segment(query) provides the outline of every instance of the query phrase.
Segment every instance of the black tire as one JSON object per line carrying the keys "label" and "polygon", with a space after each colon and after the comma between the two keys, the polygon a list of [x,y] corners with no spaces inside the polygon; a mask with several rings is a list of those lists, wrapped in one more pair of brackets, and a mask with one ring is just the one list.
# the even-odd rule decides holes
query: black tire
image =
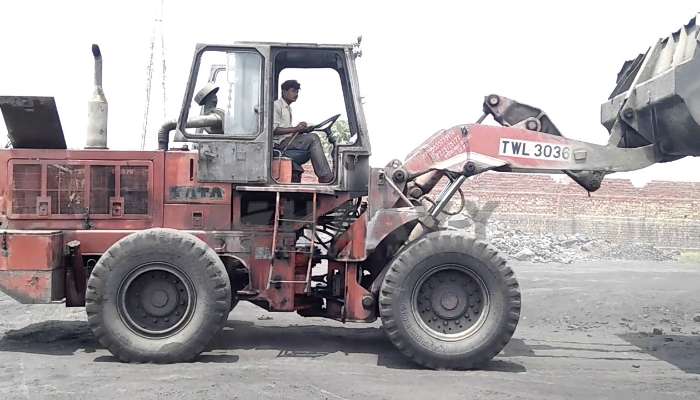
{"label": "black tire", "polygon": [[427,234],[409,245],[390,262],[379,293],[379,311],[384,329],[395,346],[404,354],[420,365],[433,369],[469,369],[478,367],[490,360],[502,350],[512,337],[519,319],[521,303],[520,291],[515,275],[493,248],[484,243],[454,231],[441,231]]}
{"label": "black tire", "polygon": [[137,232],[117,241],[97,262],[88,281],[86,299],[86,309],[89,325],[99,342],[120,360],[124,362],[142,362],[165,363],[191,361],[204,350],[211,340],[222,328],[227,318],[231,304],[231,289],[229,279],[223,263],[217,255],[206,243],[192,235],[172,229],[157,228]]}

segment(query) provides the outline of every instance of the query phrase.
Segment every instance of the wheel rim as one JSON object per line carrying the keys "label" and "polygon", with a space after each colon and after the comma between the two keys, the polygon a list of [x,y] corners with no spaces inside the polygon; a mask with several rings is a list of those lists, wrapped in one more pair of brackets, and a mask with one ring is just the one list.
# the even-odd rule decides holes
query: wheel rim
{"label": "wheel rim", "polygon": [[180,330],[190,319],[194,311],[195,293],[192,283],[178,268],[166,263],[150,263],[141,266],[132,271],[123,281],[118,293],[120,315],[133,331],[143,336],[151,338],[158,338],[171,335]]}
{"label": "wheel rim", "polygon": [[486,320],[490,307],[489,293],[482,279],[469,268],[465,266],[454,264],[445,264],[433,268],[425,273],[417,282],[412,293],[412,307],[414,316],[423,330],[435,338],[446,341],[455,341],[463,339],[472,335],[479,330]]}

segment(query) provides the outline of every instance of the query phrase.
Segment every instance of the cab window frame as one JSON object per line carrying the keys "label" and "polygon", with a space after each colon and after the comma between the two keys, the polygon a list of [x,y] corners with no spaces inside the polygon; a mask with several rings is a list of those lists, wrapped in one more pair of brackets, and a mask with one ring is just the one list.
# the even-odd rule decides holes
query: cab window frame
{"label": "cab window frame", "polygon": [[[195,141],[202,140],[218,140],[225,141],[256,140],[261,134],[265,134],[265,107],[262,107],[265,101],[266,71],[266,57],[258,48],[254,47],[229,46],[211,45],[198,45],[194,56],[182,105],[176,126],[176,132],[186,139]],[[206,52],[218,52],[227,53],[240,52],[256,54],[260,59],[260,81],[258,115],[258,127],[257,132],[248,134],[221,134],[193,133],[187,132],[185,127],[190,111],[195,93],[196,93],[202,57]],[[210,71],[208,71],[207,78],[210,76]]]}

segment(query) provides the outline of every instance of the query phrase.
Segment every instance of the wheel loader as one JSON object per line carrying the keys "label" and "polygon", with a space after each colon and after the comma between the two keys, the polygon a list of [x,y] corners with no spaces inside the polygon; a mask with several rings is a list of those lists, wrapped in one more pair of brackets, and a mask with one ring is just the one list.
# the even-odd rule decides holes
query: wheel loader
{"label": "wheel loader", "polygon": [[[522,300],[516,276],[495,248],[445,224],[443,215],[460,207],[471,177],[486,171],[564,173],[591,193],[599,188],[606,174],[631,170],[700,154],[700,64],[698,20],[694,19],[623,66],[609,99],[602,106],[602,123],[611,135],[606,146],[566,138],[542,110],[498,95],[486,95],[480,120],[437,131],[406,157],[379,168],[369,167],[370,140],[362,105],[355,63],[361,53],[359,44],[333,45],[246,42],[229,45],[197,44],[179,116],[160,127],[156,151],[119,151],[107,149],[107,104],[102,87],[102,54],[95,45],[95,93],[89,104],[86,149],[67,149],[55,103],[51,97],[2,96],[0,105],[12,145],[0,151],[0,290],[22,303],[63,303],[69,307],[85,307],[88,323],[97,340],[121,361],[163,363],[192,361],[205,351],[239,301],[248,301],[267,310],[366,324],[378,319],[392,344],[417,364],[433,369],[471,369],[484,365],[504,348],[517,328]],[[280,77],[287,69],[330,70],[338,77],[343,109],[352,141],[335,141],[332,133],[338,114],[307,128],[306,133],[328,137],[334,181],[321,185],[304,178],[304,167],[272,145],[273,101],[279,97]],[[489,116],[496,124],[483,124]]]}

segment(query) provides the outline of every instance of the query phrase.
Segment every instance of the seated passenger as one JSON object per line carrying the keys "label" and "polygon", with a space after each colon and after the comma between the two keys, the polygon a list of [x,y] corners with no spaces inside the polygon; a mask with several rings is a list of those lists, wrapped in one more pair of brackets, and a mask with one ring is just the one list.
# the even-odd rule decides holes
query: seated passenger
{"label": "seated passenger", "polygon": [[[334,177],[323,150],[319,137],[311,132],[305,132],[308,126],[305,122],[300,122],[296,126],[292,126],[292,115],[290,105],[297,100],[300,86],[296,80],[286,80],[281,87],[282,91],[280,99],[274,101],[273,132],[274,149],[281,151],[284,156],[290,158],[300,166],[310,160],[320,183],[330,183]],[[290,153],[286,150],[296,150]]]}

